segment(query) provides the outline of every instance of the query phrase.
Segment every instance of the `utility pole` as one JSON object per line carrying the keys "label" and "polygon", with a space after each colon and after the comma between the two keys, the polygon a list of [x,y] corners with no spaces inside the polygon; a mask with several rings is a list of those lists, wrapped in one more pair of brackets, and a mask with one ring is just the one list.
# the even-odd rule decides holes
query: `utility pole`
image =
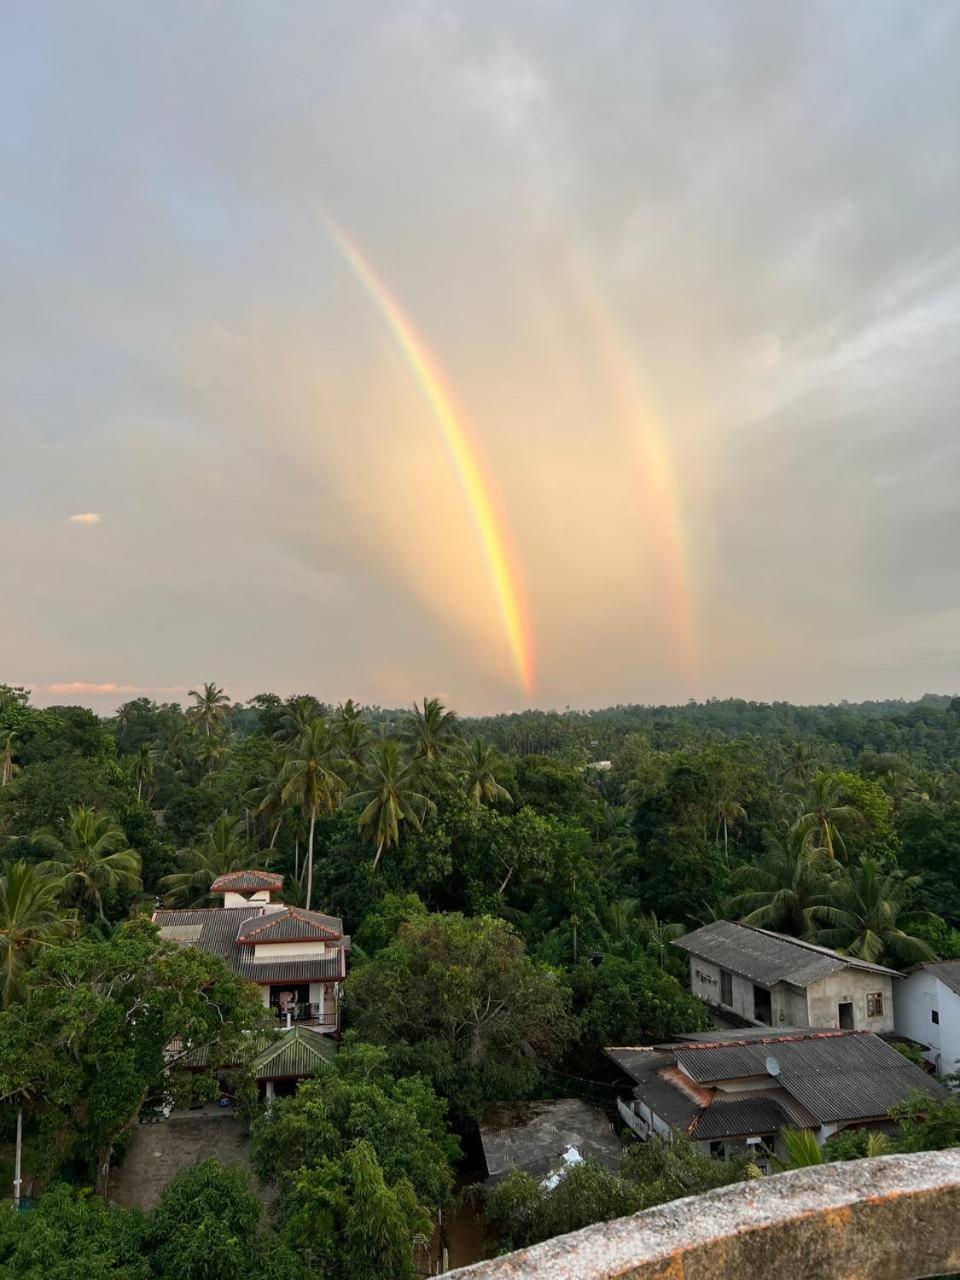
{"label": "utility pole", "polygon": [[13,1187],[14,1194],[13,1198],[15,1207],[19,1212],[21,1200],[21,1191],[22,1179],[21,1174],[22,1152],[22,1105],[18,1107],[17,1115],[16,1138],[15,1169]]}

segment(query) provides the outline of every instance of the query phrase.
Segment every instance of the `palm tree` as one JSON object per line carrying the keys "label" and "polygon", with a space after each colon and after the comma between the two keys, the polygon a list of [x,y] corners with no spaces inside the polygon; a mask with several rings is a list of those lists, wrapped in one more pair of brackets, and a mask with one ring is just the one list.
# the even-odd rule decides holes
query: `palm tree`
{"label": "palm tree", "polygon": [[936,959],[935,954],[925,941],[906,932],[897,922],[906,911],[921,882],[919,876],[904,876],[900,871],[886,871],[877,859],[864,858],[857,867],[848,869],[814,905],[811,916],[821,926],[810,933],[811,940],[822,945],[842,950],[853,956],[874,963],[894,962],[903,965]]}
{"label": "palm tree", "polygon": [[292,697],[287,700],[280,727],[274,736],[280,743],[291,744],[304,735],[311,722],[324,716],[324,708],[313,695],[304,694]]}
{"label": "palm tree", "polygon": [[628,960],[636,960],[644,949],[642,935],[644,917],[639,908],[639,900],[630,896],[611,901],[600,909],[599,920],[607,942],[614,953]]}
{"label": "palm tree", "polygon": [[75,925],[73,914],[63,912],[59,906],[60,882],[36,866],[21,861],[4,865],[0,881],[0,974],[2,1005],[6,1009],[21,992],[23,977],[43,947],[58,941],[71,932]]}
{"label": "palm tree", "polygon": [[268,848],[273,850],[285,815],[283,796],[284,783],[283,774],[285,755],[278,749],[273,749],[262,765],[256,783],[245,799],[253,806],[255,813],[266,815],[272,826],[272,833]]}
{"label": "palm tree", "polygon": [[438,698],[425,698],[421,709],[415,702],[411,713],[405,718],[404,735],[410,747],[414,759],[430,762],[441,758],[452,750],[460,737],[456,712],[446,709]]}
{"label": "palm tree", "polygon": [[738,890],[726,905],[726,911],[747,925],[770,929],[797,937],[803,937],[812,927],[811,909],[828,890],[834,866],[826,850],[816,843],[817,832],[794,827],[788,829],[781,838],[768,836],[766,856],[760,864],[745,864],[735,870],[732,877],[733,887]]}
{"label": "palm tree", "polygon": [[[786,1158],[771,1156],[771,1163],[777,1173],[796,1169],[821,1165],[827,1163],[827,1159],[812,1130],[802,1129],[783,1129],[779,1136],[786,1150]],[[890,1138],[883,1131],[874,1131],[867,1138],[865,1155],[870,1158],[888,1154],[891,1147]],[[751,1162],[747,1167],[748,1178],[762,1177],[763,1173],[757,1164]]]}
{"label": "palm tree", "polygon": [[716,811],[718,822],[718,835],[721,828],[723,832],[724,860],[728,862],[728,839],[729,827],[746,818],[746,809],[733,796],[726,788],[716,802]]}
{"label": "palm tree", "polygon": [[338,739],[341,753],[353,778],[358,778],[362,775],[368,755],[372,735],[359,707],[349,699],[339,706],[334,716],[334,724]]}
{"label": "palm tree", "polygon": [[195,704],[188,713],[196,729],[208,738],[215,735],[223,726],[230,704],[229,699],[225,692],[213,682],[205,682],[200,691],[189,689],[189,696],[195,699]]}
{"label": "palm tree", "polygon": [[467,791],[474,805],[478,807],[483,803],[490,804],[496,802],[512,804],[512,796],[499,780],[507,764],[494,746],[484,743],[482,739],[477,738],[468,746],[462,748],[462,760]]}
{"label": "palm tree", "polygon": [[210,825],[199,844],[178,851],[175,856],[182,869],[163,878],[159,883],[166,905],[174,907],[204,907],[217,900],[209,891],[214,881],[228,872],[245,869],[249,863],[249,850],[242,838],[243,823],[223,814],[216,822]]}
{"label": "palm tree", "polygon": [[223,742],[211,737],[204,736],[197,745],[195,753],[196,762],[200,765],[203,772],[208,775],[216,770],[227,753],[227,749]]}
{"label": "palm tree", "polygon": [[5,787],[19,771],[19,767],[15,762],[15,757],[17,753],[17,735],[15,731],[9,730],[0,734],[0,788]]}
{"label": "palm tree", "polygon": [[353,803],[363,807],[357,824],[376,845],[375,869],[384,849],[396,846],[399,842],[401,824],[405,821],[418,831],[428,811],[436,811],[433,802],[416,790],[416,765],[404,757],[399,743],[391,739],[381,743],[368,764],[363,780],[365,787],[353,796]]}
{"label": "palm tree", "polygon": [[788,754],[783,772],[783,780],[789,786],[795,788],[805,788],[813,772],[814,754],[808,744],[801,738],[794,742],[792,749]]}
{"label": "palm tree", "polygon": [[687,931],[683,924],[661,922],[654,912],[640,917],[640,936],[646,949],[652,956],[661,969],[667,968],[667,962],[672,953],[669,945]]}
{"label": "palm tree", "polygon": [[819,834],[819,843],[832,859],[845,856],[845,847],[842,834],[838,825],[861,820],[863,816],[855,806],[844,803],[840,786],[836,778],[820,770],[815,776],[805,810],[800,813],[797,824],[803,831],[816,830]]}
{"label": "palm tree", "polygon": [[39,871],[61,879],[61,897],[67,904],[80,908],[90,905],[102,916],[102,894],[107,891],[140,889],[141,860],[139,854],[128,846],[125,833],[109,816],[97,814],[93,808],[78,806],[70,809],[64,835],[49,827],[38,830],[32,837],[33,843],[50,856],[39,864]]}
{"label": "palm tree", "polygon": [[131,767],[131,775],[137,786],[137,799],[138,803],[142,800],[145,786],[152,781],[155,775],[155,765],[156,753],[154,749],[147,744],[142,744],[132,762]]}
{"label": "palm tree", "polygon": [[335,737],[327,720],[318,717],[312,720],[290,750],[281,774],[283,804],[299,803],[309,816],[309,826],[306,868],[306,909],[310,910],[312,898],[314,836],[317,813],[322,810],[333,812],[342,799],[347,786],[343,776],[344,766],[339,754]]}

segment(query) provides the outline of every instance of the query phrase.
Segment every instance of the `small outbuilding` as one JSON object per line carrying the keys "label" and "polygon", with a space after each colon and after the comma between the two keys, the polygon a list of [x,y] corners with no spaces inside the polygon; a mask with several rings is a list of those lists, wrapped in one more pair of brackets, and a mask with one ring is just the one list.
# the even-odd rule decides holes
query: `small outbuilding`
{"label": "small outbuilding", "polygon": [[590,1157],[596,1159],[612,1172],[617,1172],[622,1148],[609,1117],[599,1108],[578,1099],[558,1099],[499,1104],[486,1109],[480,1122],[480,1134],[488,1180],[494,1184],[518,1168],[536,1177],[545,1180]]}

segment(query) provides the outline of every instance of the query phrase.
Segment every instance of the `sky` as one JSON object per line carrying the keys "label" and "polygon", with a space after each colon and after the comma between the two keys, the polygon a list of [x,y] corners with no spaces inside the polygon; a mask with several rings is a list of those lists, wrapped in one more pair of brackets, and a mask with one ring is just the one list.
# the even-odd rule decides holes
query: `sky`
{"label": "sky", "polygon": [[38,703],[83,702],[105,713],[131,696],[183,701],[199,682],[213,679],[239,700],[267,690],[397,706],[434,693],[466,712],[726,697],[826,701],[957,691],[960,677],[960,6],[953,0],[724,1],[572,0],[163,1],[4,0],[0,19],[0,680],[29,685]]}

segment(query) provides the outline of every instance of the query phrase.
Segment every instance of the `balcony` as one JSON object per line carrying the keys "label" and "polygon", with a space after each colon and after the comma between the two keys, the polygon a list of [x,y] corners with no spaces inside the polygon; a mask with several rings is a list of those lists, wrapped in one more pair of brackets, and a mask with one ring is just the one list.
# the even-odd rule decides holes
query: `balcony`
{"label": "balcony", "polygon": [[819,1166],[726,1187],[705,1195],[676,1201],[636,1215],[586,1229],[519,1252],[449,1273],[464,1280],[688,1280],[736,1280],[741,1277],[800,1277],[804,1280],[912,1280],[960,1271],[960,1148],[941,1152],[881,1157]]}
{"label": "balcony", "polygon": [[285,1014],[278,1009],[274,1009],[282,1026],[292,1026],[298,1024],[305,1024],[321,1029],[335,1030],[338,1025],[338,1016],[336,1008],[330,1009],[313,1002],[306,1002],[292,1005]]}

